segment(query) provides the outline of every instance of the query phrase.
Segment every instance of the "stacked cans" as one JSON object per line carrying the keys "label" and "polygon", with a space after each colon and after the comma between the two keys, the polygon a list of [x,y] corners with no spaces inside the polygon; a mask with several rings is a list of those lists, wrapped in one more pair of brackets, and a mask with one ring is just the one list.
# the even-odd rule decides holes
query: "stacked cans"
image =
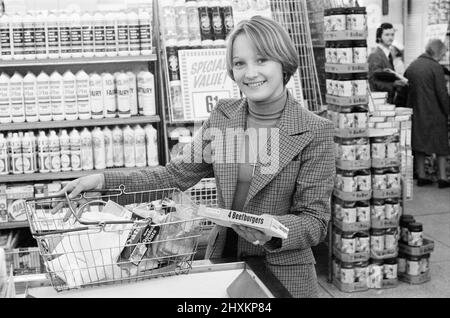
{"label": "stacked cans", "polygon": [[366,63],[368,56],[367,42],[363,40],[357,40],[353,41],[327,41],[325,49],[326,63],[333,64],[361,64]]}
{"label": "stacked cans", "polygon": [[367,109],[364,105],[358,106],[359,105],[347,107],[336,106],[330,105],[328,111],[328,115],[329,119],[333,122],[336,128],[341,129],[368,129],[368,121],[369,115]]}
{"label": "stacked cans", "polygon": [[354,7],[350,8],[336,8],[326,9],[324,13],[324,24],[325,32],[350,31],[358,31],[363,32],[367,31],[367,12],[365,7]]}
{"label": "stacked cans", "polygon": [[366,96],[368,93],[368,79],[367,74],[361,73],[335,74],[330,73],[326,73],[326,90],[328,95],[340,97],[347,97]]}

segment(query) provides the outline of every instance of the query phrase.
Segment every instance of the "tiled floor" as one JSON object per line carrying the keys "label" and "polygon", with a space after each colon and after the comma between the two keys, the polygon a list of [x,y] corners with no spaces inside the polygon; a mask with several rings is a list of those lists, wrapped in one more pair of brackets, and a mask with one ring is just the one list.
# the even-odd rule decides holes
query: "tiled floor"
{"label": "tiled floor", "polygon": [[351,294],[341,292],[333,285],[327,282],[327,248],[324,244],[314,249],[317,261],[317,271],[320,289],[320,297],[327,298],[358,298],[362,297],[369,298],[426,298],[430,297],[437,298],[450,298],[450,189],[438,189],[436,185],[419,188],[420,187],[414,187],[414,197],[412,201],[408,201],[406,205],[405,213],[413,215],[417,221],[423,223],[425,237],[431,239],[435,242],[435,247],[434,251],[431,255],[431,281],[421,285],[411,285],[401,282],[398,287],[384,290],[370,290],[366,292],[353,293]]}

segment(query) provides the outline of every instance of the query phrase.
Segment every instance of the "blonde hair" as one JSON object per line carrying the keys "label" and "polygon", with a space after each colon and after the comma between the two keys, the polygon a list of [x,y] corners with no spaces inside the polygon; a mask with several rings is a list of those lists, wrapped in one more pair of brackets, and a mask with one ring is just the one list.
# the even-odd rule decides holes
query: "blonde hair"
{"label": "blonde hair", "polygon": [[446,49],[447,49],[445,45],[441,40],[437,39],[432,39],[428,42],[425,52],[435,59],[437,59],[441,57],[442,55],[446,53]]}
{"label": "blonde hair", "polygon": [[233,47],[235,39],[242,34],[246,35],[248,39],[252,42],[255,47],[258,54],[271,60],[279,62],[282,66],[284,85],[288,83],[291,77],[297,70],[299,63],[298,54],[287,32],[280,24],[273,20],[260,16],[255,16],[250,19],[241,21],[233,30],[231,34],[228,36],[226,57],[227,71],[230,78],[234,80],[233,67]]}

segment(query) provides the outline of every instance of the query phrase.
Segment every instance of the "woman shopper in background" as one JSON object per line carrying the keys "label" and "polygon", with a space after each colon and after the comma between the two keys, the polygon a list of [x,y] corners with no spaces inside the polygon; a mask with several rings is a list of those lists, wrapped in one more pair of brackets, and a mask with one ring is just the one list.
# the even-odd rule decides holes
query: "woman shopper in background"
{"label": "woman shopper in background", "polygon": [[405,77],[409,79],[408,100],[408,104],[413,108],[412,135],[412,147],[415,153],[417,166],[418,186],[424,186],[432,183],[432,180],[426,179],[425,170],[425,159],[427,154],[436,154],[438,162],[438,184],[439,188],[443,188],[450,187],[450,183],[446,174],[446,166],[447,156],[450,155],[450,149],[448,135],[448,117],[450,110],[450,102],[445,80],[444,71],[439,62],[446,53],[447,48],[441,40],[432,40],[427,44],[426,51],[408,67],[405,73]]}
{"label": "woman shopper in background", "polygon": [[[235,226],[231,229],[216,225],[210,235],[206,254],[207,258],[263,256],[268,267],[294,297],[318,297],[318,287],[314,258],[311,248],[325,239],[330,215],[330,199],[334,182],[335,170],[332,123],[306,110],[286,89],[286,85],[298,67],[298,55],[286,31],[275,21],[258,16],[242,21],[229,36],[226,57],[228,74],[237,84],[246,97],[238,100],[220,100],[189,147],[185,147],[182,155],[174,158],[164,167],[142,169],[127,173],[107,172],[80,178],[68,184],[61,193],[68,192],[72,198],[82,191],[105,188],[114,189],[123,184],[128,192],[175,187],[183,191],[195,185],[203,178],[213,173],[217,183],[218,203],[221,208],[241,211],[257,215],[271,214],[289,229],[288,239],[280,239],[267,236],[262,232],[242,226]],[[242,135],[242,142],[235,148],[234,137],[222,144],[211,141],[211,132],[224,134],[230,130],[250,132]],[[211,152],[214,148],[214,157],[197,160],[199,154]],[[268,148],[271,155],[270,162],[263,158]],[[219,155],[227,155],[226,163]]]}

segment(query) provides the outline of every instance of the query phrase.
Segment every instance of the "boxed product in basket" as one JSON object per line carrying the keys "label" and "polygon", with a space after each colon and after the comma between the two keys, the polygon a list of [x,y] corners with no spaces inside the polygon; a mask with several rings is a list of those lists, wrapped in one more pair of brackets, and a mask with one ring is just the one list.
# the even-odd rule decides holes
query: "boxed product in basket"
{"label": "boxed product in basket", "polygon": [[257,215],[241,212],[217,208],[212,208],[200,205],[198,214],[219,225],[227,227],[231,227],[233,225],[241,225],[253,228],[262,231],[267,235],[284,239],[288,238],[289,229],[282,224],[272,216],[267,214],[261,215]]}

